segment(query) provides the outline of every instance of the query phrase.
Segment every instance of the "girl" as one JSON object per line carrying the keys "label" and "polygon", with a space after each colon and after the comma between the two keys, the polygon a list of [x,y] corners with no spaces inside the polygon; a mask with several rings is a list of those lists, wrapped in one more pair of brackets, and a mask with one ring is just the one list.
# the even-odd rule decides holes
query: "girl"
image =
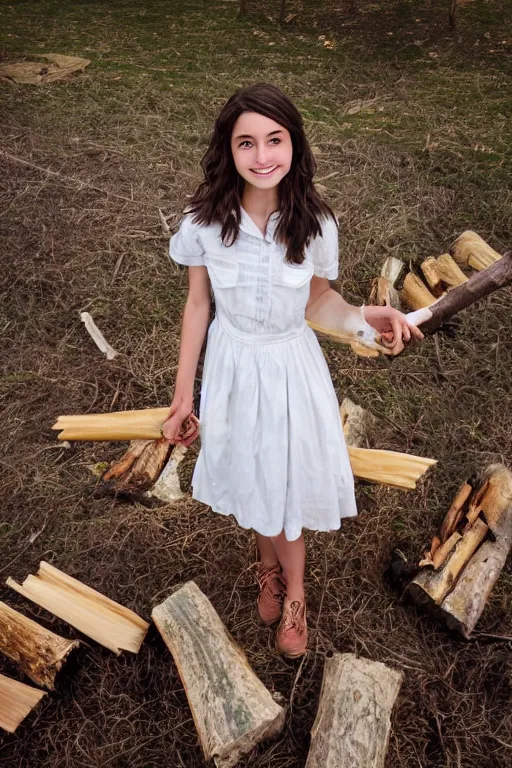
{"label": "girl", "polygon": [[412,335],[422,338],[417,328],[409,328],[403,314],[389,307],[351,307],[328,284],[338,275],[338,230],[334,214],[313,188],[315,163],[298,110],[279,89],[264,83],[238,90],[221,109],[203,162],[204,180],[197,189],[179,229],[170,241],[170,256],[189,271],[189,290],[183,318],[178,372],[169,416],[161,431],[170,441],[194,439],[194,428],[186,420],[192,410],[194,381],[198,360],[209,322],[211,285],[217,314],[209,328],[202,387],[200,416],[202,445],[193,476],[193,496],[220,514],[233,515],[241,526],[255,530],[258,549],[259,615],[267,626],[280,620],[276,638],[277,651],[291,658],[304,654],[307,647],[306,609],[304,590],[305,547],[302,529],[325,531],[340,529],[341,518],[357,515],[352,472],[343,435],[337,399],[320,346],[306,319],[325,327],[367,333],[369,323],[398,354]]}

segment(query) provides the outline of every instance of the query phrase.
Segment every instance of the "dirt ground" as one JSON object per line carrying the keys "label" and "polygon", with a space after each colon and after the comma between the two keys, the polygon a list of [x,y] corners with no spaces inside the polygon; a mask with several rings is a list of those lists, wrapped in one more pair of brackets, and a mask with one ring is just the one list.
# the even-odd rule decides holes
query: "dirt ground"
{"label": "dirt ground", "polygon": [[[286,732],[240,763],[255,768],[296,768],[305,764],[326,652],[351,651],[402,669],[405,677],[393,714],[387,768],[506,768],[512,764],[511,641],[476,637],[471,643],[451,636],[397,595],[382,576],[395,546],[415,560],[432,535],[461,480],[495,460],[512,463],[511,293],[504,290],[464,314],[455,340],[440,335],[394,360],[365,361],[335,344],[322,343],[339,398],[347,394],[378,417],[369,445],[435,457],[440,463],[412,493],[357,483],[360,515],[337,534],[307,535],[311,650],[303,666],[276,657],[271,630],[261,630],[255,617],[254,546],[251,533],[190,500],[156,508],[95,498],[91,465],[120,456],[126,445],[83,443],[61,448],[50,428],[57,415],[150,407],[169,404],[177,362],[180,317],[186,292],[186,273],[169,263],[158,208],[174,229],[198,178],[198,167],[216,111],[237,86],[263,79],[282,86],[302,110],[318,162],[323,192],[341,218],[341,288],[348,301],[363,303],[383,259],[391,253],[411,263],[444,252],[463,230],[473,228],[500,252],[512,247],[510,49],[511,3],[469,3],[460,9],[458,30],[447,28],[445,3],[361,4],[357,15],[349,7],[306,0],[286,5],[296,17],[279,29],[273,3],[248,1],[249,15],[237,19],[235,1],[186,0],[177,7],[168,2],[14,2],[0,6],[0,59],[8,62],[46,51],[82,56],[93,62],[81,76],[42,87],[0,82],[1,162],[0,383],[0,574],[22,580],[43,558],[145,616],[180,583],[193,578],[206,593],[265,685],[291,702]],[[148,768],[204,765],[177,668],[153,627],[139,654],[117,656],[86,639],[60,676],[58,686],[12,735],[0,736],[0,761],[5,768]],[[507,564],[478,626],[478,632],[512,636],[511,569]],[[2,587],[0,598],[64,636],[77,637],[75,630]],[[93,345],[78,315],[88,310],[120,356],[108,363]],[[188,490],[196,447],[182,466],[182,487]],[[0,670],[21,680],[15,668],[2,658]]]}

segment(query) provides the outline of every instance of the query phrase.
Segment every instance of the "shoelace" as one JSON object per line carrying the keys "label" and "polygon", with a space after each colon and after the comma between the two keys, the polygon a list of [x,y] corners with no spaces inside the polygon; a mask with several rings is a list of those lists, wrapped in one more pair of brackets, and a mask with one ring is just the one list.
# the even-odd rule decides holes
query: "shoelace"
{"label": "shoelace", "polygon": [[299,612],[301,612],[302,604],[300,601],[292,601],[290,604],[288,609],[282,618],[283,628],[283,632],[286,632],[292,629],[295,629],[299,632],[303,632],[305,628],[304,620],[302,623],[299,617]]}
{"label": "shoelace", "polygon": [[276,577],[282,584],[280,573],[280,569],[277,567],[272,567],[262,568],[258,574],[257,572],[257,580],[261,591],[265,593],[267,597],[279,601],[283,600],[283,593],[275,593],[271,590],[270,581]]}

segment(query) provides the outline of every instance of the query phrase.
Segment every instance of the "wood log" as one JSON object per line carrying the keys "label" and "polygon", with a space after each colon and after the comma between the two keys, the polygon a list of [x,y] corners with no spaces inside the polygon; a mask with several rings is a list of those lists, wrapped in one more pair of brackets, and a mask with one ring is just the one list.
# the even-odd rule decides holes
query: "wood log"
{"label": "wood log", "polygon": [[482,271],[474,274],[463,284],[453,288],[429,307],[422,308],[407,315],[408,323],[420,326],[423,332],[433,332],[444,322],[462,310],[500,288],[509,285],[512,281],[512,252],[507,252],[501,259]]}
{"label": "wood log", "polygon": [[44,692],[0,674],[0,727],[4,730],[10,733],[14,733],[19,725],[30,712],[39,702],[47,694]]}
{"label": "wood log", "polygon": [[437,270],[437,262],[435,257],[430,257],[422,262],[420,266],[426,280],[431,293],[437,298],[443,294],[444,290],[441,279]]}
{"label": "wood log", "polygon": [[52,690],[54,687],[56,674],[61,668],[71,650],[80,644],[76,641],[68,640],[46,629],[36,622],[26,617],[4,603],[0,601],[0,651],[13,661],[21,671],[33,680],[36,684],[44,686]]}
{"label": "wood log", "polygon": [[450,254],[446,253],[439,256],[436,260],[436,272],[438,276],[445,285],[449,287],[455,287],[464,283],[467,282],[468,278],[462,271]]}
{"label": "wood log", "polygon": [[468,230],[461,234],[455,242],[452,250],[454,260],[463,266],[469,266],[478,271],[483,270],[502,258],[500,254],[493,249],[475,232]]}
{"label": "wood log", "polygon": [[142,493],[152,488],[157,481],[172,451],[172,444],[164,438],[153,440],[136,440],[132,441],[126,453],[103,474],[95,490],[95,496],[113,495],[135,500],[139,498]]}
{"label": "wood log", "polygon": [[395,257],[387,257],[385,260],[381,270],[380,276],[373,281],[369,300],[370,304],[381,306],[390,305],[400,310],[400,298],[395,286],[395,284],[403,270],[404,264],[401,260]]}
{"label": "wood log", "polygon": [[150,625],[133,612],[42,560],[37,574],[28,576],[21,586],[9,577],[6,581],[7,585],[16,591],[70,624],[83,633],[118,654],[123,650],[138,652]]}
{"label": "wood log", "polygon": [[430,292],[418,276],[412,272],[409,272],[404,279],[401,295],[402,300],[412,309],[416,310],[428,307],[433,304],[436,300],[435,296]]}
{"label": "wood log", "polygon": [[418,574],[408,587],[408,591],[412,598],[417,604],[429,607],[439,606],[449,592],[454,586],[458,576],[487,534],[488,526],[479,518],[463,535],[458,541],[440,571],[425,569]]}
{"label": "wood log", "polygon": [[245,656],[227,631],[210,602],[194,582],[188,582],[152,610],[152,617],[174,659],[184,687],[206,761],[213,759],[218,768],[228,768],[234,765],[259,742],[280,732],[284,724],[285,710],[277,704],[249,666]]}
{"label": "wood log", "polygon": [[311,743],[305,768],[384,768],[390,733],[390,716],[403,679],[403,673],[390,668],[381,663],[358,658],[353,653],[335,654],[330,659],[326,657],[318,710],[311,734]]}
{"label": "wood log", "polygon": [[[491,526],[494,537],[484,542],[471,559],[452,591],[442,603],[443,614],[448,627],[458,631],[465,637],[469,639],[483,611],[491,591],[504,566],[512,544],[512,474],[506,470],[507,476],[502,468],[493,473],[494,482],[486,503],[485,498],[483,504],[486,508],[486,518],[492,520]],[[500,493],[496,489],[499,483]]]}
{"label": "wood log", "polygon": [[172,503],[185,497],[186,495],[181,489],[178,467],[185,457],[188,449],[185,445],[176,445],[172,450],[171,454],[167,463],[160,474],[155,484],[147,491],[147,495],[151,498],[155,498],[165,503]]}

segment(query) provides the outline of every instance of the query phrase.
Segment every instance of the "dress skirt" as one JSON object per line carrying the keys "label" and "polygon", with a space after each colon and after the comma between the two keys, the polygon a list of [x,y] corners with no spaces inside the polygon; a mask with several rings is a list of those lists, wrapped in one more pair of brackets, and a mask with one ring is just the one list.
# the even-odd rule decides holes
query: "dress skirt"
{"label": "dress skirt", "polygon": [[305,323],[285,333],[258,335],[241,332],[224,317],[217,315],[209,328],[201,397],[201,448],[192,481],[194,498],[208,505],[217,513],[233,516],[242,527],[253,529],[264,536],[275,536],[284,531],[287,540],[296,540],[304,528],[316,531],[332,531],[340,528],[342,518],[357,515],[353,476],[343,432],[337,399],[324,356],[314,333]]}

